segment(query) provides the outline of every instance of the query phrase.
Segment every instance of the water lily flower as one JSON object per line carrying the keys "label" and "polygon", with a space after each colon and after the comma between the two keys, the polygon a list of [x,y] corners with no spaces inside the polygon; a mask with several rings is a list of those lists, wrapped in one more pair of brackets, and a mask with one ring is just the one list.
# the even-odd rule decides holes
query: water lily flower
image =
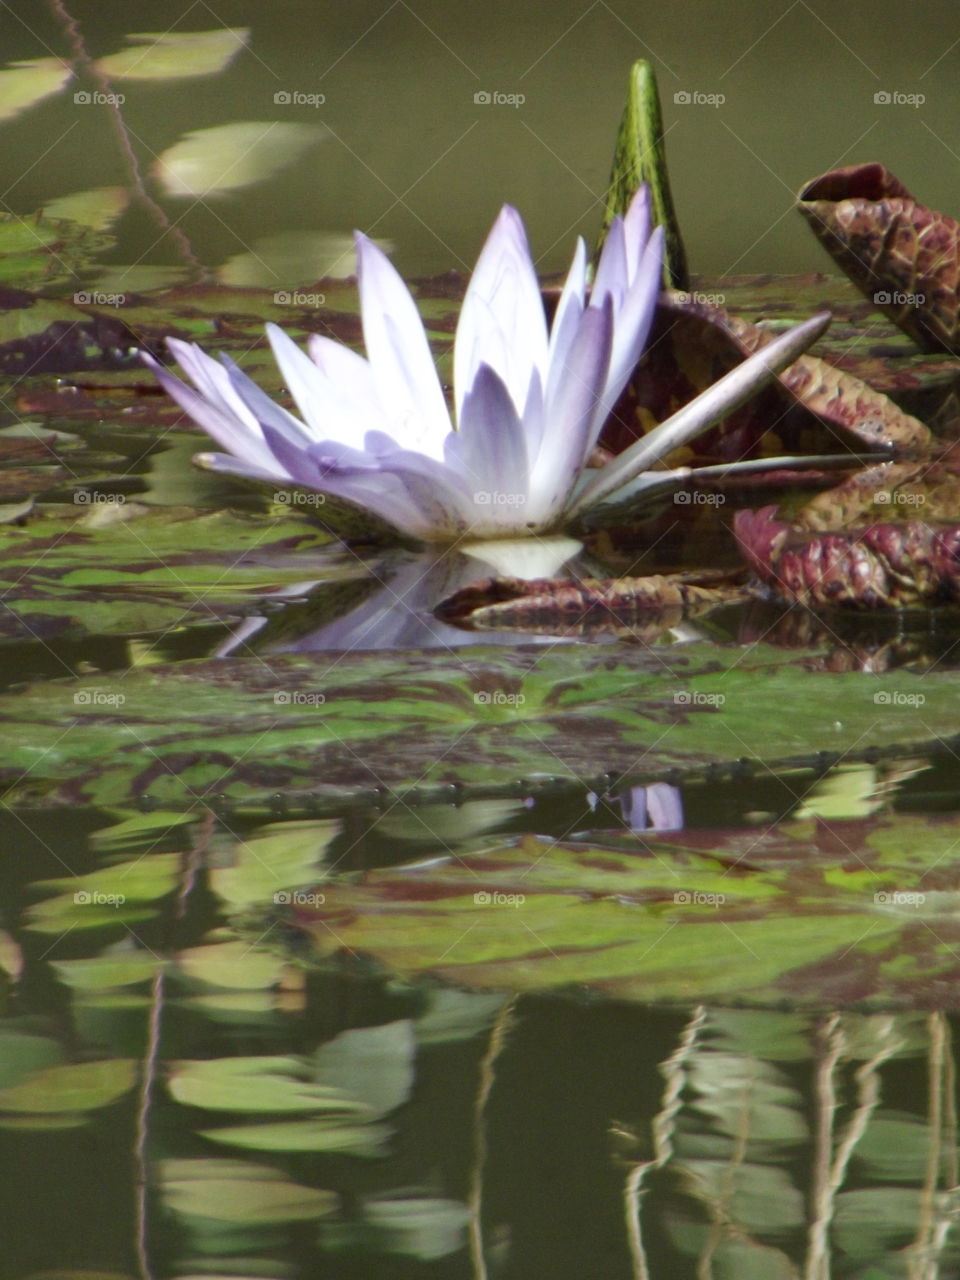
{"label": "water lily flower", "polygon": [[638,463],[631,462],[636,445],[585,483],[586,464],[604,423],[642,355],[660,289],[663,235],[660,227],[650,232],[650,201],[642,186],[623,217],[613,219],[589,289],[586,248],[580,239],[549,329],[525,231],[517,210],[504,205],[489,235],[465,294],[454,343],[453,425],[416,304],[393,266],[373,241],[356,232],[359,287],[366,358],[325,336],[310,335],[307,356],[279,327],[267,325],[267,334],[282,377],[302,416],[297,418],[272,400],[225,355],[217,363],[193,344],[168,338],[168,346],[193,384],[184,384],[145,353],[143,358],[172,397],[227,453],[200,454],[196,461],[215,471],[326,493],[368,510],[410,539],[439,543],[473,542],[556,533],[587,505],[600,501],[679,443],[709,426],[814,340],[818,333],[801,326],[757,353],[683,410],[680,434],[667,422],[642,439]]}

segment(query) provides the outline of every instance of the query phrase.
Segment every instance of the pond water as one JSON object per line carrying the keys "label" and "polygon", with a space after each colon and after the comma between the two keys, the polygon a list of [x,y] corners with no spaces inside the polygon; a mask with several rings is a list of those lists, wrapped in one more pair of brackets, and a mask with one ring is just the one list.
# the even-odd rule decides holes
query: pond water
{"label": "pond water", "polygon": [[[338,1276],[345,1280],[939,1278],[960,1275],[956,1015],[960,960],[960,806],[956,608],[813,613],[741,591],[672,610],[484,598],[491,611],[464,626],[456,592],[521,570],[513,560],[342,545],[330,507],[192,468],[200,436],[158,391],[132,352],[172,331],[233,356],[274,395],[281,387],[261,337],[263,322],[360,341],[351,229],[378,237],[415,289],[445,379],[463,278],[504,200],[521,207],[543,276],[565,268],[576,232],[595,239],[630,64],[649,57],[660,79],[675,199],[697,280],[738,314],[796,318],[830,302],[841,315],[827,354],[871,360],[912,411],[956,437],[956,366],[919,361],[844,281],[808,277],[828,262],[792,209],[794,190],[834,164],[876,157],[942,207],[953,201],[952,123],[960,106],[951,6],[929,3],[916,24],[891,0],[822,15],[808,4],[483,6],[393,3],[143,4],[53,3],[5,6],[0,121],[9,177],[0,232],[0,784],[0,1161],[1,1280]],[[593,532],[563,571],[577,581],[738,566],[731,509],[774,501],[762,482],[659,505],[629,531]]]}

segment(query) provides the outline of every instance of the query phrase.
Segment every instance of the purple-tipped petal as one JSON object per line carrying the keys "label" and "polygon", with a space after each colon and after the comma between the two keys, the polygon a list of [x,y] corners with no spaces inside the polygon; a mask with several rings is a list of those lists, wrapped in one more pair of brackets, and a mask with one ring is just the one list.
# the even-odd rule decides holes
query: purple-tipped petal
{"label": "purple-tipped petal", "polygon": [[[524,428],[508,391],[498,374],[483,363],[477,372],[473,386],[464,401],[458,432],[449,435],[445,449],[446,461],[457,469],[471,488],[479,504],[499,508],[523,505],[528,485],[529,467]],[[514,514],[500,509],[495,514],[504,515]],[[519,497],[519,501],[509,502],[507,496]]]}
{"label": "purple-tipped petal", "polygon": [[542,523],[558,517],[571,492],[600,430],[596,420],[598,402],[607,377],[612,342],[613,306],[608,296],[601,307],[589,307],[584,311],[564,368],[551,369],[545,409],[550,430],[531,469],[529,510],[533,519]]}
{"label": "purple-tipped petal", "polygon": [[628,288],[628,270],[623,220],[619,216],[614,218],[608,230],[600,256],[591,290],[591,303],[596,306],[600,305],[608,294],[613,298],[615,310]]}
{"label": "purple-tipped petal", "polygon": [[[152,371],[171,398],[223,448],[264,471],[268,471],[276,464],[264,441],[259,427],[246,410],[244,418],[229,413],[222,407],[222,400],[218,397],[219,404],[209,400],[169,372],[147,353],[141,353],[142,360]],[[252,424],[248,425],[247,416]]]}
{"label": "purple-tipped petal", "polygon": [[498,374],[509,392],[518,413],[523,413],[533,373],[538,372],[544,381],[548,358],[548,335],[541,293],[520,214],[510,206],[503,207],[488,237],[467,288],[457,328],[454,351],[454,387],[457,422],[462,412],[464,400],[472,389],[480,363],[488,364]]}
{"label": "purple-tipped petal", "polygon": [[[309,427],[312,440],[335,439],[358,448],[364,432],[383,421],[382,416],[369,371],[365,382],[358,376],[355,365],[351,365],[351,377],[349,382],[343,377],[331,378],[318,363],[308,357],[282,329],[272,324],[267,326],[267,334],[284,382]],[[368,369],[365,361],[355,353],[349,352],[355,362]]]}
{"label": "purple-tipped petal", "polygon": [[650,236],[651,214],[649,188],[645,182],[636,192],[623,219],[623,228],[628,275],[628,281],[632,284],[636,271]]}
{"label": "purple-tipped petal", "polygon": [[262,430],[268,423],[278,432],[288,438],[293,445],[303,448],[310,442],[311,436],[304,424],[283,408],[270,399],[227,355],[220,357],[231,384],[238,396]]}
{"label": "purple-tipped petal", "polygon": [[599,418],[598,431],[611,411],[631,376],[645,348],[653,320],[660,291],[662,275],[663,229],[658,226],[651,236],[638,268],[634,281],[615,318],[614,338],[609,372],[598,409]]}
{"label": "purple-tipped petal", "polygon": [[449,415],[421,319],[411,295],[393,266],[379,248],[359,231],[356,235],[358,258],[358,273],[365,344],[379,398],[384,423],[404,446],[420,450],[434,458],[442,457],[443,442],[451,427]]}
{"label": "purple-tipped petal", "polygon": [[288,482],[288,478],[277,471],[275,462],[271,457],[271,469],[262,468],[231,454],[201,452],[193,456],[194,463],[206,470],[222,474],[236,475],[248,479],[276,484]]}
{"label": "purple-tipped petal", "polygon": [[555,361],[564,364],[571,340],[578,327],[585,303],[586,279],[586,246],[582,237],[578,237],[576,248],[561,294],[552,325],[549,344],[549,359],[551,364]]}

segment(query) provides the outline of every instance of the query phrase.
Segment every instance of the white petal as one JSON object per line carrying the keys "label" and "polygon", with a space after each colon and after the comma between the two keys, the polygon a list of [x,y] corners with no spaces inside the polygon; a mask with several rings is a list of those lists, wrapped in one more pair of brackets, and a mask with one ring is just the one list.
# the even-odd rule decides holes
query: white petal
{"label": "white petal", "polygon": [[356,235],[358,258],[358,273],[365,344],[379,398],[384,424],[400,445],[421,451],[436,459],[442,456],[443,442],[450,429],[450,419],[421,319],[412,297],[395,269],[380,249],[359,231]]}
{"label": "white petal", "polygon": [[570,341],[577,328],[584,307],[586,280],[586,246],[582,237],[578,237],[575,253],[568,272],[552,323],[549,344],[549,359],[551,363],[556,359],[561,363],[565,360]]}
{"label": "white petal", "polygon": [[598,307],[608,293],[613,299],[616,308],[625,293],[628,285],[628,275],[626,249],[623,222],[620,217],[616,217],[609,228],[604,243],[591,290],[591,302]]}
{"label": "white petal", "polygon": [[497,374],[488,365],[480,365],[472,390],[465,399],[458,431],[448,435],[445,451],[448,462],[460,472],[472,492],[474,503],[492,510],[477,512],[479,519],[493,514],[510,514],[499,509],[513,507],[515,516],[523,517],[529,477],[527,446],[523,426],[505,386]]}
{"label": "white petal", "polygon": [[628,277],[628,282],[632,284],[640,261],[650,236],[651,215],[649,189],[645,182],[635,194],[623,220],[623,228]]}
{"label": "white petal", "polygon": [[[229,411],[222,397],[218,395],[215,400],[207,398],[198,391],[182,382],[146,353],[142,353],[142,360],[152,371],[166,391],[195,422],[210,434],[220,446],[261,470],[276,474],[276,462],[264,441],[261,429],[245,406],[242,417]],[[209,361],[223,376],[224,382],[229,386],[229,380],[224,369],[213,361]]]}
{"label": "white petal", "polygon": [[644,350],[652,323],[661,287],[662,265],[663,229],[658,227],[651,236],[638,268],[635,278],[614,320],[614,336],[609,372],[598,409],[601,428],[630,378]]}
{"label": "white petal", "polygon": [[510,206],[504,206],[483,248],[466,291],[456,333],[454,356],[454,386],[457,421],[462,411],[463,402],[473,386],[480,363],[489,364],[505,384],[519,415],[524,411],[533,374],[537,372],[545,383],[548,358],[548,342],[546,320],[539,286],[520,214]]}
{"label": "white petal", "polygon": [[612,304],[608,298],[602,307],[589,307],[585,310],[564,366],[551,367],[545,410],[548,426],[539,455],[531,467],[529,512],[532,519],[546,525],[559,516],[575,484],[587,455],[595,442],[600,427],[596,422],[598,400],[606,380],[612,341]]}

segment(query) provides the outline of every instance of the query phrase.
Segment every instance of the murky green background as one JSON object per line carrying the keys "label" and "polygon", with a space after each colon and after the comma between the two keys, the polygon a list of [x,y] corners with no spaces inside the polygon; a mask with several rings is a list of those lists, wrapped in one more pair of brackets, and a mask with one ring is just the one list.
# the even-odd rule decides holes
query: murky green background
{"label": "murky green background", "polygon": [[[128,30],[163,31],[181,21],[188,30],[233,24],[252,28],[251,48],[219,76],[175,85],[128,85],[125,117],[142,145],[159,154],[184,131],[240,119],[312,122],[331,130],[314,152],[267,185],[184,212],[183,224],[206,262],[219,261],[271,231],[345,232],[357,226],[394,241],[400,269],[412,274],[471,264],[501,202],[520,206],[543,270],[559,269],[568,259],[574,231],[594,236],[627,70],[638,56],[651,59],[660,81],[673,185],[693,270],[708,273],[827,270],[828,262],[790,205],[802,183],[838,164],[880,159],[927,204],[956,211],[960,106],[960,61],[955,7],[947,0],[905,8],[894,0],[829,7],[802,3],[576,3],[524,6],[501,0],[480,6],[424,0],[414,4],[359,0],[341,3],[219,4],[215,16],[183,1],[129,6],[95,2],[72,5],[94,56],[114,51]],[[75,108],[65,94],[4,127],[4,201],[23,214],[67,191],[123,179],[104,108]],[[46,5],[21,3],[4,8],[4,54],[10,60],[63,51],[64,40]],[[324,93],[321,108],[274,105],[275,92]],[[525,95],[523,106],[474,105],[479,91]],[[156,259],[150,229],[128,227],[129,242]],[[874,103],[876,93],[925,95],[921,106]],[[721,106],[674,103],[677,93],[725,96]]]}

